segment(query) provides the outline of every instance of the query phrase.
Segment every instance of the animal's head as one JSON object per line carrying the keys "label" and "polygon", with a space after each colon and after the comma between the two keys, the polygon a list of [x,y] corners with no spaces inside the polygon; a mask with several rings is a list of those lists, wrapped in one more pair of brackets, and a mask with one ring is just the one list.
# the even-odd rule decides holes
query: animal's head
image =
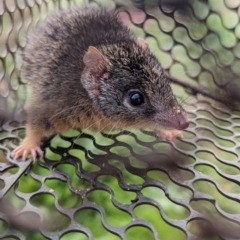
{"label": "animal's head", "polygon": [[83,85],[87,91],[90,97],[98,110],[112,122],[115,122],[117,127],[122,124],[127,127],[149,127],[156,126],[174,129],[183,129],[187,128],[189,124],[186,118],[186,114],[184,110],[178,103],[174,95],[170,86],[169,81],[156,58],[151,52],[147,44],[141,37],[133,41],[114,45],[94,47],[89,47],[83,59],[85,66],[81,79]]}

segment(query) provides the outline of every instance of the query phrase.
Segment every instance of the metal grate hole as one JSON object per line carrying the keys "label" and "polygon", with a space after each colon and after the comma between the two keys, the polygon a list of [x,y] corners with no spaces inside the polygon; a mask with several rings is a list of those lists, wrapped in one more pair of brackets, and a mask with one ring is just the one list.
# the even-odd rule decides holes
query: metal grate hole
{"label": "metal grate hole", "polygon": [[179,239],[239,239],[240,209],[239,205],[240,181],[239,175],[240,133],[240,111],[238,106],[231,108],[213,99],[222,101],[231,97],[228,103],[232,104],[232,99],[239,99],[240,29],[239,18],[240,0],[224,0],[214,1],[192,0],[184,9],[170,5],[159,5],[157,1],[135,1],[101,0],[89,1],[91,5],[104,6],[109,9],[119,8],[122,19],[136,35],[145,38],[165,70],[182,83],[173,80],[172,88],[178,99],[187,111],[191,126],[183,133],[185,138],[173,142],[161,141],[146,129],[142,130],[101,132],[71,130],[44,141],[44,157],[32,166],[30,160],[25,162],[13,161],[11,153],[25,136],[25,119],[24,106],[27,93],[24,76],[21,70],[20,54],[26,45],[26,34],[32,31],[36,25],[44,21],[49,14],[62,8],[89,3],[81,0],[0,0],[0,111],[1,116],[0,137],[0,239],[31,239],[120,239]]}

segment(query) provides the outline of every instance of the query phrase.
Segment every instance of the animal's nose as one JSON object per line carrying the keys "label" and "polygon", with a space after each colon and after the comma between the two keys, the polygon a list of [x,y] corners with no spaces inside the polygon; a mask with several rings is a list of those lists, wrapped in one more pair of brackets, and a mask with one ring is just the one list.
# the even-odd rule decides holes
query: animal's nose
{"label": "animal's nose", "polygon": [[179,130],[183,130],[187,128],[188,128],[189,124],[189,121],[185,118],[187,117],[181,116],[180,116],[178,120],[178,126]]}

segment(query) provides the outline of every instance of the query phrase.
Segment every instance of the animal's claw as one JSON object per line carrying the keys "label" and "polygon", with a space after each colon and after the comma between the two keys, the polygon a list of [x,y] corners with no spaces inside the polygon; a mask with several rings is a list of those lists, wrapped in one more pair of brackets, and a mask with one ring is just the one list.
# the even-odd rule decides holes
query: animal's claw
{"label": "animal's claw", "polygon": [[38,154],[41,158],[43,155],[43,153],[39,146],[27,146],[24,144],[22,144],[13,151],[14,160],[15,160],[22,156],[23,161],[25,161],[28,155],[31,155],[34,161],[35,161]]}

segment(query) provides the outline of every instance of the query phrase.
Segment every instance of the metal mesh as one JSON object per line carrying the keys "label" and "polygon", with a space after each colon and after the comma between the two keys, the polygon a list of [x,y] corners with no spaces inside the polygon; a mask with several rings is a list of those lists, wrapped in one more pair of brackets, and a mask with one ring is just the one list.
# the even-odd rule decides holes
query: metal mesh
{"label": "metal mesh", "polygon": [[[31,239],[186,239],[240,239],[239,229],[240,219],[240,170],[239,165],[240,143],[240,111],[237,107],[233,109],[206,96],[221,100],[228,96],[235,98],[238,94],[238,82],[240,50],[240,26],[239,22],[240,0],[209,0],[208,2],[199,0],[189,1],[184,9],[168,4],[159,6],[154,1],[136,2],[105,0],[91,1],[91,4],[103,5],[108,8],[120,8],[123,21],[138,35],[145,38],[163,66],[176,80],[172,85],[173,91],[183,103],[190,121],[190,126],[184,133],[184,138],[173,142],[163,141],[155,138],[152,133],[145,131],[98,133],[88,131],[80,132],[73,130],[44,141],[43,146],[45,156],[32,166],[30,160],[24,162],[12,160],[11,151],[19,144],[25,133],[23,108],[26,96],[26,88],[17,54],[25,47],[26,42],[24,37],[35,25],[44,20],[49,13],[58,9],[81,4],[87,1],[27,0],[0,0],[0,93],[2,125],[0,129],[0,238]],[[212,232],[205,226],[212,225]]]}

